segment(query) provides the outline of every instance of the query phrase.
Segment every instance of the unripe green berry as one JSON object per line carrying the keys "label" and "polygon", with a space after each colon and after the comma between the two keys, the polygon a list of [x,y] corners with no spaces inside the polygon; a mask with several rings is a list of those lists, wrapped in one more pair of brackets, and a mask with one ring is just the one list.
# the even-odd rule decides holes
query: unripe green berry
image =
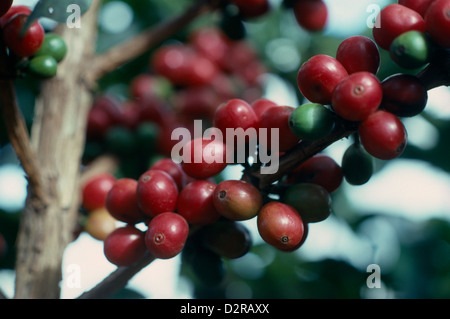
{"label": "unripe green berry", "polygon": [[56,34],[52,33],[47,33],[41,46],[37,53],[35,54],[36,56],[49,55],[53,57],[58,63],[62,61],[67,53],[67,47],[65,42],[63,38]]}
{"label": "unripe green berry", "polygon": [[43,56],[38,56],[34,57],[31,59],[28,67],[32,74],[42,78],[49,78],[54,77],[57,73],[57,62],[52,56],[46,55],[41,55]]}
{"label": "unripe green berry", "polygon": [[316,140],[327,136],[334,127],[334,117],[330,110],[321,104],[315,103],[307,103],[295,109],[291,114],[289,118],[289,126],[294,135],[301,139],[308,140]]}

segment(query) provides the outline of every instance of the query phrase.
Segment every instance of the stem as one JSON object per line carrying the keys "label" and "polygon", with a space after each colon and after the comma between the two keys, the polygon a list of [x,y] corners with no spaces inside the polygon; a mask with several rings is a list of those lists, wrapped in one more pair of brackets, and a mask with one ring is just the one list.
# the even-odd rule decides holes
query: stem
{"label": "stem", "polygon": [[42,177],[40,173],[35,152],[31,148],[28,131],[22,114],[19,108],[13,80],[8,78],[10,61],[6,51],[7,49],[2,37],[0,37],[0,73],[3,77],[0,77],[0,106],[6,128],[8,134],[9,140],[15,151],[27,176],[30,187],[33,193],[42,198],[44,197],[44,193],[42,189]]}
{"label": "stem", "polygon": [[119,267],[101,282],[89,291],[85,292],[76,299],[102,299],[107,298],[114,294],[124,287],[132,277],[138,273],[141,270],[150,264],[155,258],[148,253],[139,260],[139,261],[132,265],[127,267]]}
{"label": "stem", "polygon": [[95,57],[92,64],[93,65],[86,77],[87,82],[92,85],[103,76],[115,70],[119,67],[128,62],[145,53],[151,48],[169,37],[186,26],[201,14],[212,11],[221,6],[223,0],[200,0],[194,4],[180,15],[172,19],[162,22],[158,25],[142,32],[124,43],[117,45],[105,52]]}
{"label": "stem", "polygon": [[[286,174],[309,158],[322,151],[335,142],[341,139],[349,136],[357,131],[358,124],[349,122],[341,121],[329,135],[319,140],[310,142],[302,141],[295,147],[280,158],[279,169],[276,174],[268,175],[261,174],[259,167],[251,167],[244,170],[243,179],[251,182],[262,190],[268,189],[272,183],[277,181]],[[441,49],[435,55],[430,64],[417,75],[427,90],[442,86],[450,86],[450,49]]]}

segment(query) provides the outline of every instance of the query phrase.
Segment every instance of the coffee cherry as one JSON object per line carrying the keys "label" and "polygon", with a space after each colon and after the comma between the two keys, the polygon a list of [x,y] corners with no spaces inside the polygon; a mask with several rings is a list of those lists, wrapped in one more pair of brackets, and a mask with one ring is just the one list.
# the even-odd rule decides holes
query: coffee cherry
{"label": "coffee cherry", "polygon": [[28,18],[28,16],[24,14],[18,14],[13,17],[6,24],[3,29],[4,41],[11,52],[20,57],[26,57],[33,56],[40,48],[44,40],[45,32],[39,21],[35,21],[26,31],[22,36],[22,30]]}
{"label": "coffee cherry", "polygon": [[11,7],[12,6],[13,0],[3,0],[0,4],[0,17],[6,14]]}
{"label": "coffee cherry", "polygon": [[180,164],[173,161],[172,159],[168,158],[163,158],[158,160],[150,166],[150,169],[159,170],[161,170],[165,172],[169,175],[170,175],[177,185],[179,192],[186,185],[187,181],[187,177],[182,168]]}
{"label": "coffee cherry", "polygon": [[116,229],[110,233],[104,241],[104,252],[105,256],[109,261],[117,266],[129,266],[143,257],[146,251],[145,240],[145,233],[131,225],[127,225]]}
{"label": "coffee cherry", "polygon": [[[259,123],[260,144],[266,146],[268,150],[273,149],[273,143],[278,143],[278,150],[282,152],[287,151],[294,147],[300,140],[292,131],[289,126],[289,119],[295,108],[288,106],[275,106],[267,109],[263,112],[260,118]],[[278,140],[272,141],[273,137],[272,129],[278,130]],[[261,129],[265,129],[267,133],[266,135],[261,135],[262,133]]]}
{"label": "coffee cherry", "polygon": [[238,222],[226,220],[220,220],[210,225],[205,228],[204,241],[205,246],[220,256],[229,259],[236,259],[241,257],[248,253],[252,245],[252,241],[250,233],[246,226]]}
{"label": "coffee cherry", "polygon": [[270,245],[282,251],[286,251],[287,252],[297,250],[303,238],[304,232],[304,222],[298,212],[292,207],[280,202],[274,201],[268,203],[263,206],[257,218],[257,228],[260,235],[263,240]]}
{"label": "coffee cherry", "polygon": [[289,127],[296,137],[303,140],[316,140],[325,137],[330,133],[334,126],[334,117],[331,111],[322,105],[317,103],[307,103],[296,108],[291,114],[289,118]]}
{"label": "coffee cherry", "polygon": [[189,231],[189,226],[186,220],[179,214],[171,212],[166,212],[158,215],[150,221],[145,236],[145,244],[150,253],[156,258],[165,259],[173,258],[181,252],[186,242]]}
{"label": "coffee cherry", "polygon": [[433,40],[440,45],[446,48],[450,48],[450,0],[434,0],[430,5],[427,11],[425,16],[426,30],[430,35]]}
{"label": "coffee cherry", "polygon": [[381,84],[377,77],[371,73],[364,71],[351,74],[344,80],[336,86],[332,96],[332,106],[336,113],[343,118],[350,121],[359,121],[364,120],[368,116],[377,110],[382,100],[382,89]]}
{"label": "coffee cherry", "polygon": [[216,109],[214,116],[214,127],[220,129],[223,135],[225,141],[228,143],[227,136],[227,128],[235,130],[239,128],[245,131],[250,128],[257,128],[258,122],[258,118],[252,107],[248,103],[241,99],[232,99],[222,104]]}
{"label": "coffee cherry", "polygon": [[338,189],[342,182],[343,178],[343,174],[342,169],[333,158],[323,154],[319,154],[310,158],[303,163],[296,167],[288,177],[287,182],[290,183],[311,183],[319,185],[325,188],[330,193],[331,193]]}
{"label": "coffee cherry", "polygon": [[6,255],[8,248],[7,242],[6,241],[3,235],[0,232],[0,259],[1,261],[2,257]]}
{"label": "coffee cherry", "polygon": [[218,184],[213,195],[213,203],[218,212],[223,216],[228,219],[236,221],[249,220],[257,215],[262,205],[262,196],[258,189],[250,183],[240,180],[226,180]]}
{"label": "coffee cherry", "polygon": [[183,159],[181,165],[184,172],[190,177],[198,179],[206,179],[217,175],[225,169],[227,165],[226,150],[226,146],[222,141],[210,140],[202,138],[197,138],[188,142],[183,149]]}
{"label": "coffee cherry", "polygon": [[179,195],[177,205],[177,212],[185,218],[188,223],[198,225],[205,225],[213,223],[219,219],[220,215],[213,203],[213,196],[216,185],[215,183],[204,180],[198,180],[190,183],[182,189]]}
{"label": "coffee cherry", "polygon": [[435,1],[436,0],[398,0],[398,3],[407,7],[417,12],[423,17],[425,17],[427,10],[431,3]]}
{"label": "coffee cherry", "polygon": [[31,73],[41,78],[49,78],[54,77],[57,73],[57,62],[52,56],[48,55],[39,55],[41,56],[36,56],[31,59],[28,67]]}
{"label": "coffee cherry", "polygon": [[299,89],[306,99],[314,103],[318,103],[326,105],[331,103],[332,92],[339,83],[348,76],[348,73],[339,61],[332,57],[327,55],[320,54],[314,56],[304,63],[300,68],[297,75],[297,81]]}
{"label": "coffee cherry", "polygon": [[298,184],[290,185],[282,195],[282,202],[293,207],[300,215],[305,223],[315,223],[323,221],[329,217],[331,213],[331,197],[327,190],[318,184],[306,183],[300,183]]}
{"label": "coffee cherry", "polygon": [[428,97],[428,92],[420,80],[416,76],[407,74],[394,74],[382,81],[383,95],[383,99],[380,108],[390,112],[399,117],[412,117],[421,113],[427,105]]}
{"label": "coffee cherry", "polygon": [[84,226],[84,230],[90,235],[94,238],[101,241],[105,240],[108,235],[117,228],[117,220],[113,217],[111,215],[106,208],[99,208],[88,213]]}
{"label": "coffee cherry", "polygon": [[297,22],[300,26],[309,31],[320,31],[324,29],[326,25],[328,17],[328,9],[324,1],[320,0],[296,0],[292,8]]}
{"label": "coffee cherry", "polygon": [[225,34],[220,29],[216,28],[199,28],[190,33],[189,37],[189,41],[197,51],[202,53],[206,57],[214,63],[220,66],[224,65],[224,61],[227,57],[227,53],[229,45],[229,40]]}
{"label": "coffee cherry", "polygon": [[65,42],[63,38],[56,34],[52,33],[46,33],[42,44],[40,48],[35,55],[40,56],[44,55],[45,56],[52,56],[58,63],[63,60],[67,52],[67,47]]}
{"label": "coffee cherry", "polygon": [[116,179],[112,174],[108,173],[101,173],[93,176],[86,181],[82,186],[82,206],[88,211],[89,211],[105,207],[106,203],[106,199],[109,192],[115,183]]}
{"label": "coffee cherry", "polygon": [[393,61],[403,68],[412,69],[421,67],[428,63],[431,53],[431,46],[426,35],[424,33],[417,31],[408,31],[398,36],[392,43],[390,47],[390,55]]}
{"label": "coffee cherry", "polygon": [[161,213],[175,211],[178,195],[179,194],[177,186],[174,180],[165,171],[151,169],[141,175],[138,181],[137,192],[137,197],[138,205],[142,212],[151,217],[153,217]]}
{"label": "coffee cherry", "polygon": [[360,124],[358,131],[362,145],[369,154],[379,159],[387,160],[395,158],[402,154],[407,144],[407,133],[405,127],[398,117],[384,110],[379,110],[371,115],[363,121]]}
{"label": "coffee cherry", "polygon": [[229,0],[233,3],[238,7],[240,15],[244,18],[248,19],[253,18],[259,17],[267,13],[270,9],[269,1],[267,0]]}
{"label": "coffee cherry", "polygon": [[23,5],[13,5],[5,14],[0,17],[0,26],[3,28],[10,19],[14,16],[18,14],[24,14],[28,16],[30,15],[32,11],[30,7]]}
{"label": "coffee cherry", "polygon": [[414,30],[421,32],[425,32],[425,22],[423,18],[420,14],[413,10],[400,4],[390,4],[382,9],[377,17],[377,26],[372,31],[375,42],[382,48],[389,51],[390,46],[394,39],[403,33]]}
{"label": "coffee cherry", "polygon": [[137,190],[138,182],[131,178],[121,178],[116,181],[109,192],[106,201],[106,207],[111,215],[118,220],[122,221],[129,224],[135,224],[144,221],[145,215],[141,211],[138,205],[137,196]]}
{"label": "coffee cherry", "polygon": [[256,100],[251,104],[251,105],[253,109],[256,114],[258,119],[260,118],[263,112],[269,108],[274,106],[278,106],[278,104],[271,100],[264,98],[260,98]]}
{"label": "coffee cherry", "polygon": [[353,143],[355,144],[350,145],[344,153],[342,160],[342,171],[345,179],[349,184],[354,185],[363,185],[369,181],[373,174],[373,158],[362,148],[360,144]]}
{"label": "coffee cherry", "polygon": [[364,71],[375,74],[378,72],[380,65],[380,54],[377,46],[373,40],[365,36],[357,35],[348,38],[342,41],[339,46],[336,53],[336,59],[342,64],[349,74]]}

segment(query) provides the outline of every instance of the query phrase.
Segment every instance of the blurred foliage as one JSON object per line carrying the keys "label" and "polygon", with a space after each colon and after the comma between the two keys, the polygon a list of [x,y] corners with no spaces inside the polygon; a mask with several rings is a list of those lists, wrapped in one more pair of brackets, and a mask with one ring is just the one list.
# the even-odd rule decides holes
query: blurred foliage
{"label": "blurred foliage", "polygon": [[[365,281],[370,274],[345,259],[327,258],[312,261],[304,257],[301,251],[289,254],[276,251],[266,245],[255,245],[249,254],[236,260],[224,261],[225,273],[222,281],[215,285],[201,283],[191,269],[183,266],[181,275],[192,283],[194,298],[272,298],[276,299],[321,298],[450,298],[450,223],[446,220],[434,219],[421,223],[376,213],[362,216],[352,211],[345,199],[336,198],[342,213],[337,216],[362,240],[368,240],[360,226],[369,220],[382,219],[394,228],[396,236],[400,250],[395,265],[386,272],[381,268],[382,289],[368,289]],[[247,39],[257,48],[270,71],[280,76],[295,89],[298,66],[290,69],[277,69],[277,63],[269,54],[269,44],[278,39],[285,40],[296,49],[300,59],[299,64],[315,54],[328,54],[333,56],[342,38],[331,37],[320,33],[307,33],[296,25],[292,13],[280,6],[265,17],[244,22]],[[169,1],[149,0],[126,0],[135,13],[132,23],[123,33],[111,34],[100,28],[97,51],[101,52],[149,27],[182,12],[195,0],[173,0]],[[450,150],[447,145],[450,135],[450,127],[447,122],[423,114],[424,118],[437,128],[440,137],[436,147],[425,151],[410,144],[402,157],[423,160],[450,173]],[[149,71],[149,62],[150,52],[130,62],[100,80],[99,91],[112,91],[127,99],[127,86],[135,75]],[[4,236],[10,248],[0,260],[0,268],[13,268],[15,237],[18,227],[20,214],[0,212],[0,231]],[[20,106],[29,126],[33,119],[34,98],[39,92],[39,83],[32,79],[22,78],[16,84]],[[200,26],[220,25],[221,17],[219,12],[201,17],[166,41],[184,41],[191,30]],[[404,70],[394,64],[386,52],[382,51],[382,64],[378,75],[381,79],[398,72],[417,72],[417,70]],[[114,298],[142,298],[139,294],[127,289],[114,296]],[[4,147],[8,142],[3,121],[0,121],[0,144]],[[370,30],[366,30],[363,34],[371,36]],[[303,97],[297,91],[299,102]],[[105,5],[114,0],[104,0]],[[136,166],[131,160],[127,165]],[[204,271],[208,271],[207,265],[203,265]],[[344,196],[340,192],[335,197]],[[384,236],[382,231],[377,236]]]}

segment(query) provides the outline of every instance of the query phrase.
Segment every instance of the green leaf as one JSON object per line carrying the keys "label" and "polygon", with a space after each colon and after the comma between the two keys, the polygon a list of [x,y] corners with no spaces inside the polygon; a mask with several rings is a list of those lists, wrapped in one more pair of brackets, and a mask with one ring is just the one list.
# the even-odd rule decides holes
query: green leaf
{"label": "green leaf", "polygon": [[38,1],[25,26],[24,27],[24,31],[35,21],[40,18],[48,18],[61,23],[65,23],[71,15],[79,13],[80,16],[86,12],[89,8],[93,0],[41,0]]}

